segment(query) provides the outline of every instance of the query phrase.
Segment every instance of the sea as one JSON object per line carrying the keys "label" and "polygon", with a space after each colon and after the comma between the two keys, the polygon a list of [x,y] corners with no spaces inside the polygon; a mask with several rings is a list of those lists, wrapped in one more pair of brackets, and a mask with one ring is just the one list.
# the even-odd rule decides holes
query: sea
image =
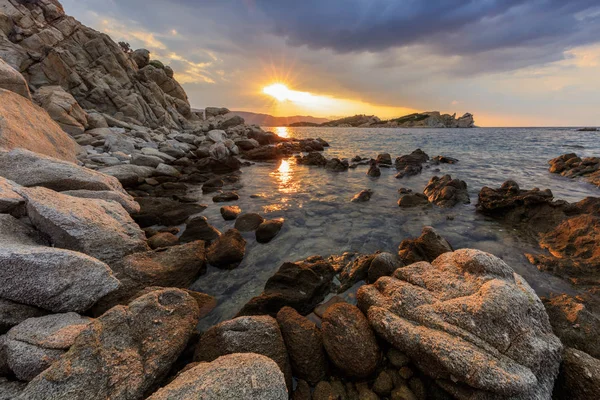
{"label": "sea", "polygon": [[[292,157],[273,163],[258,163],[242,169],[240,200],[234,203],[244,212],[256,212],[268,219],[282,217],[285,221],[283,229],[273,241],[267,244],[257,244],[253,233],[244,234],[247,241],[246,256],[239,267],[228,272],[211,267],[190,288],[215,296],[218,302],[216,309],[199,323],[201,330],[234,316],[248,300],[261,293],[266,282],[284,262],[301,260],[314,255],[328,256],[350,252],[369,254],[379,251],[395,253],[402,240],[419,236],[424,226],[432,226],[456,248],[473,248],[491,253],[502,259],[527,280],[540,297],[554,293],[577,293],[577,289],[565,281],[538,270],[528,262],[524,254],[542,252],[535,240],[476,212],[478,193],[483,186],[496,188],[507,180],[514,180],[524,189],[551,189],[556,199],[575,202],[589,196],[600,196],[600,189],[580,179],[570,179],[548,172],[548,160],[566,153],[575,153],[581,156],[600,156],[600,132],[579,132],[572,128],[474,128],[470,129],[376,128],[311,128],[265,127],[264,129],[289,138],[322,138],[330,144],[323,154],[328,158],[376,157],[379,153],[390,153],[393,159],[420,148],[431,157],[441,155],[458,159],[456,164],[432,165],[417,176],[397,180],[395,168],[383,169],[380,178],[367,177],[368,165],[342,172],[332,172],[319,167],[297,165]],[[448,209],[435,207],[401,209],[397,204],[400,187],[422,192],[430,177],[447,175],[466,181],[472,203]],[[203,195],[199,186],[193,193],[199,201],[210,206],[204,213],[212,225],[223,232],[233,227],[234,221],[224,221],[220,214],[221,204],[211,202],[213,194]],[[365,203],[351,203],[352,196],[365,189],[371,189],[374,193],[370,201]],[[353,304],[360,282],[341,296]]]}

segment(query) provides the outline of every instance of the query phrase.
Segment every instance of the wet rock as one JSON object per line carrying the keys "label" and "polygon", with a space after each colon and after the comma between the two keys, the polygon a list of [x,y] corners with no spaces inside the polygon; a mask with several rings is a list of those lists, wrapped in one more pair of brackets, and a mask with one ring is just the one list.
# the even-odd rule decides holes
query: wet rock
{"label": "wet rock", "polygon": [[260,145],[256,140],[252,139],[239,139],[241,140],[236,140],[235,143],[240,149],[244,151],[248,151],[256,148],[260,146]]}
{"label": "wet rock", "polygon": [[65,191],[60,193],[67,195],[80,198],[95,199],[117,202],[130,214],[140,213],[140,205],[128,194],[116,191],[101,191],[79,190],[73,190],[71,191]]}
{"label": "wet rock", "polygon": [[405,266],[421,261],[431,262],[443,253],[452,252],[453,248],[444,238],[440,236],[434,228],[430,227],[424,227],[421,236],[415,239],[406,239],[402,241],[398,249],[398,256]]}
{"label": "wet rock", "polygon": [[280,329],[275,319],[269,316],[245,316],[226,321],[212,327],[205,332],[200,339],[194,357],[195,361],[212,361],[222,356],[237,353],[254,353],[264,355],[276,362],[285,377],[286,386],[291,390],[291,369],[287,352]]}
{"label": "wet rock", "polygon": [[333,265],[319,257],[313,257],[297,263],[284,263],[274,275],[267,280],[262,294],[250,300],[237,315],[257,315],[268,314],[274,317],[282,307],[287,306],[294,308],[302,315],[307,315],[322,301],[329,292],[334,275]]}
{"label": "wet rock", "polygon": [[432,263],[420,262],[396,270],[393,277],[380,278],[375,284],[361,287],[357,295],[359,307],[368,314],[369,321],[378,334],[393,346],[407,354],[425,374],[439,380],[444,388],[460,399],[486,395],[527,398],[550,398],[560,361],[561,343],[553,333],[542,303],[527,283],[500,259],[481,251],[465,249],[443,254]]}
{"label": "wet rock", "polygon": [[4,334],[11,328],[30,318],[40,317],[48,314],[48,312],[39,308],[18,303],[4,299],[0,299],[0,334]]}
{"label": "wet rock", "polygon": [[295,161],[299,164],[305,165],[320,166],[324,166],[327,164],[327,160],[321,153],[317,152],[311,152],[307,155],[302,157],[297,157]]}
{"label": "wet rock", "polygon": [[338,294],[347,290],[356,283],[362,280],[366,280],[368,276],[368,272],[375,255],[359,255],[355,257],[352,257],[347,261],[343,254],[340,258],[334,256],[330,258],[333,265],[341,263],[343,264],[339,270],[339,279],[341,284],[338,290]]}
{"label": "wet rock", "polygon": [[338,368],[351,377],[362,378],[369,376],[375,371],[380,358],[380,352],[375,335],[366,318],[358,308],[346,303],[339,303],[330,307],[323,316],[322,331],[324,345],[330,359]]}
{"label": "wet rock", "polygon": [[420,149],[417,149],[408,155],[404,155],[399,157],[395,160],[395,167],[399,172],[395,177],[399,179],[407,176],[412,176],[420,174],[422,170],[422,164],[429,160],[429,156]]}
{"label": "wet rock", "polygon": [[378,279],[383,276],[388,276],[392,275],[395,270],[404,265],[394,254],[383,252],[375,255],[370,264],[368,271],[368,282],[373,283]]}
{"label": "wet rock", "polygon": [[367,175],[371,177],[379,177],[381,176],[381,172],[380,169],[375,161],[376,160],[371,160],[370,163],[369,170],[367,171]]}
{"label": "wet rock", "polygon": [[134,186],[142,182],[153,175],[154,171],[154,167],[146,167],[129,164],[121,164],[123,165],[118,165],[102,168],[97,172],[116,178],[123,186],[128,187]]}
{"label": "wet rock", "polygon": [[27,213],[33,224],[37,229],[49,236],[55,246],[82,252],[109,264],[121,260],[125,255],[148,249],[144,234],[120,204],[94,199],[82,199],[61,194],[45,188],[33,188],[21,189],[20,194],[27,200]]}
{"label": "wet rock", "polygon": [[531,190],[522,190],[515,181],[507,181],[498,189],[483,187],[479,194],[479,201],[477,205],[477,211],[481,213],[495,218],[512,225],[524,225],[535,233],[546,232],[553,228],[565,218],[564,210],[566,202],[553,201],[553,194],[549,189],[541,190],[535,188]]}
{"label": "wet rock", "polygon": [[567,347],[563,353],[563,361],[561,365],[559,376],[555,385],[554,398],[559,399],[587,400],[600,398],[600,360],[578,350]]}
{"label": "wet rock", "polygon": [[349,163],[345,160],[341,160],[337,158],[332,158],[334,159],[329,160],[325,166],[326,169],[331,171],[338,172],[342,172],[348,170],[349,166]]}
{"label": "wet rock", "polygon": [[277,147],[271,146],[262,146],[260,147],[254,148],[244,151],[243,156],[245,159],[253,161],[263,161],[276,160],[284,157],[284,155],[279,151]]}
{"label": "wet rock", "polygon": [[600,187],[600,157],[593,157],[581,158],[572,152],[571,154],[566,154],[549,161],[550,166],[549,171],[566,177],[573,178],[582,177],[592,184]]}
{"label": "wet rock", "polygon": [[333,395],[333,390],[330,383],[326,381],[322,381],[317,384],[313,393],[312,399],[315,400],[329,400],[335,398]]}
{"label": "wet rock", "polygon": [[77,252],[61,249],[41,246],[3,243],[0,247],[0,278],[3,283],[0,287],[0,297],[19,303],[37,307],[54,312],[82,312],[87,310],[101,298],[117,289],[121,283],[113,276],[111,269],[105,264],[96,259]]}
{"label": "wet rock", "polygon": [[376,161],[379,164],[392,165],[392,159],[390,154],[388,153],[382,153],[377,156]]}
{"label": "wet rock", "polygon": [[223,192],[213,197],[213,202],[217,203],[222,202],[226,202],[235,201],[239,199],[239,195],[237,193],[233,192]]}
{"label": "wet rock", "polygon": [[244,257],[245,253],[246,242],[237,229],[230,229],[213,242],[207,250],[207,259],[210,265],[223,269],[234,269],[241,263]]}
{"label": "wet rock", "polygon": [[254,231],[265,221],[263,217],[256,213],[248,213],[241,215],[237,218],[234,226],[238,231],[243,232],[247,232]]}
{"label": "wet rock", "polygon": [[200,215],[196,215],[189,218],[186,222],[186,229],[180,237],[180,241],[184,243],[192,241],[201,240],[205,241],[209,243],[218,238],[222,233],[208,223],[208,221],[206,217]]}
{"label": "wet rock", "polygon": [[455,158],[439,155],[437,156],[432,158],[432,161],[436,163],[447,164],[454,164],[458,163],[459,160]]}
{"label": "wet rock", "polygon": [[255,234],[257,242],[263,244],[268,243],[276,237],[282,228],[284,223],[284,219],[274,219],[270,220],[267,220],[260,224],[256,230]]}
{"label": "wet rock", "polygon": [[241,211],[240,207],[236,206],[222,206],[220,210],[223,219],[227,221],[234,220],[241,214]]}
{"label": "wet rock", "polygon": [[469,204],[470,201],[466,183],[458,179],[452,179],[450,175],[446,175],[441,178],[437,177],[432,177],[428,184],[424,190],[424,194],[428,197],[428,201],[443,208],[453,207],[459,204]]}
{"label": "wet rock", "polygon": [[561,277],[571,280],[574,284],[585,285],[600,285],[600,272],[597,267],[600,263],[600,217],[589,214],[583,214],[565,220],[549,232],[540,234],[539,242],[541,247],[549,250],[550,255],[542,254],[531,255],[527,254],[528,259],[541,270],[550,272]]}
{"label": "wet rock", "polygon": [[217,191],[224,186],[225,182],[222,179],[216,178],[207,181],[203,184],[202,189],[203,193],[211,193]]}
{"label": "wet rock", "polygon": [[410,359],[403,353],[396,349],[392,347],[386,354],[387,358],[391,365],[392,365],[397,368],[401,368],[404,367],[410,363]]}
{"label": "wet rock", "polygon": [[423,194],[419,193],[409,193],[403,195],[398,201],[399,207],[404,208],[409,208],[421,206],[426,206],[430,204],[427,196]]}
{"label": "wet rock", "polygon": [[177,245],[179,242],[179,238],[173,234],[169,232],[160,232],[153,236],[148,239],[148,244],[151,249],[155,249],[169,247]]}
{"label": "wet rock", "polygon": [[70,347],[79,334],[92,320],[86,317],[82,317],[75,313],[68,313],[64,314],[56,314],[35,318],[28,319],[11,329],[6,335],[4,345],[8,364],[11,370],[19,380],[30,381],[59,359]]}
{"label": "wet rock", "polygon": [[[57,159],[72,163],[77,162],[77,155],[81,153],[82,149],[57,123],[53,121],[46,111],[34,104],[29,100],[19,94],[0,88],[0,114],[3,118],[0,122],[0,148],[9,149],[21,149],[19,151],[29,151]],[[0,160],[0,175],[19,183],[18,180],[5,174],[4,169]],[[19,171],[15,168],[13,173],[23,174],[23,171]],[[0,79],[6,78],[4,73]],[[37,179],[35,176],[29,179]],[[1,68],[0,71],[6,72]]]}
{"label": "wet rock", "polygon": [[16,149],[9,152],[0,151],[0,176],[13,181],[18,184],[27,187],[40,186],[59,191],[74,190],[115,191],[125,193],[120,183],[113,177],[86,168],[80,167],[72,163],[53,158],[22,149]]}
{"label": "wet rock", "polygon": [[180,374],[168,385],[150,396],[147,400],[163,400],[193,398],[208,400],[236,400],[240,399],[255,400],[287,400],[288,396],[284,376],[275,362],[269,358],[258,354],[242,354],[225,355],[209,363],[202,363]]}
{"label": "wet rock", "polygon": [[133,301],[127,306],[118,306],[113,308],[87,326],[76,339],[69,352],[27,385],[20,399],[36,400],[47,399],[50,393],[54,398],[89,399],[91,394],[95,399],[126,399],[143,398],[145,394],[150,393],[169,371],[173,363],[185,347],[198,320],[198,308],[194,299],[183,291],[176,289],[167,289],[160,291],[154,291]]}
{"label": "wet rock", "polygon": [[280,327],[289,356],[293,372],[296,377],[305,380],[314,385],[325,378],[327,370],[327,359],[325,353],[320,329],[311,321],[301,315],[294,309],[290,307],[283,307],[277,314],[277,321]]}
{"label": "wet rock", "polygon": [[389,395],[394,388],[393,380],[391,374],[387,371],[383,369],[378,375],[373,384],[372,390],[377,394],[381,396],[385,396]]}
{"label": "wet rock", "polygon": [[357,194],[352,198],[351,202],[360,203],[369,201],[372,196],[374,192],[372,190],[366,189],[368,190],[363,190]]}
{"label": "wet rock", "polygon": [[417,400],[417,398],[407,385],[403,385],[393,390],[391,396],[391,400]]}
{"label": "wet rock", "polygon": [[555,295],[548,298],[542,298],[554,332],[561,340],[564,345],[587,353],[596,358],[600,358],[600,348],[597,343],[600,343],[600,311],[600,302],[590,295],[581,295],[576,297],[565,294]]}
{"label": "wet rock", "polygon": [[143,228],[155,225],[159,225],[172,226],[182,224],[191,216],[200,213],[205,210],[208,206],[197,203],[183,203],[164,197],[137,197],[136,199],[141,209],[139,213],[132,215],[132,218]]}

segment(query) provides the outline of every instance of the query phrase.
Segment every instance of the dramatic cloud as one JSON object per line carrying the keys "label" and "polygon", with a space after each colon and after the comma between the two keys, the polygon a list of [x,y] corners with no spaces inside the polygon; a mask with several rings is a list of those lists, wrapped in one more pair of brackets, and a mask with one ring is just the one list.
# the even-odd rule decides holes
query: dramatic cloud
{"label": "dramatic cloud", "polygon": [[[576,103],[580,106],[568,114],[589,114],[600,105],[594,93],[600,89],[598,79],[584,81],[583,77],[597,76],[600,38],[600,5],[597,0],[473,0],[469,1],[449,0],[303,0],[63,0],[66,10],[83,22],[110,35],[116,40],[127,40],[135,47],[147,47],[157,57],[172,65],[195,106],[218,105],[269,112],[269,104],[260,94],[263,85],[282,79],[296,89],[383,106],[390,112],[396,107],[479,113],[494,122],[510,116],[532,115],[539,120],[555,115],[557,109]],[[528,87],[527,96],[522,93],[522,87]]]}

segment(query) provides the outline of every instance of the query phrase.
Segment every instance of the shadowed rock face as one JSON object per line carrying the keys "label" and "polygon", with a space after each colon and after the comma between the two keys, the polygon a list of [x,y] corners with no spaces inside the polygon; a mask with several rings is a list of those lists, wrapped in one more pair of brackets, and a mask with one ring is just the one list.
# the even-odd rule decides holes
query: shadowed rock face
{"label": "shadowed rock face", "polygon": [[77,338],[70,349],[61,359],[31,381],[18,399],[23,400],[62,399],[85,400],[102,400],[106,399],[123,400],[144,398],[167,373],[178,356],[184,348],[198,320],[198,307],[195,300],[185,292],[177,289],[167,289],[147,294],[135,300],[127,306],[116,306],[87,326]]}
{"label": "shadowed rock face", "polygon": [[257,354],[233,354],[221,357],[210,363],[202,363],[182,373],[171,383],[151,396],[148,400],[195,399],[214,400],[287,400],[288,396],[283,375],[275,362],[267,357]]}
{"label": "shadowed rock face", "polygon": [[13,34],[0,36],[0,57],[21,73],[33,88],[52,85],[61,86],[71,94],[84,109],[93,109],[131,123],[153,127],[166,126],[174,128],[186,127],[197,117],[191,112],[190,105],[183,89],[172,77],[171,71],[158,63],[135,63],[140,57],[126,54],[119,46],[106,35],[84,26],[73,18],[65,15],[62,5],[54,0],[32,1],[27,2],[11,0],[3,2],[3,11],[14,23]]}
{"label": "shadowed rock face", "polygon": [[554,395],[554,399],[562,399],[581,400],[596,399],[600,398],[600,360],[580,351],[570,348],[566,348],[563,354],[563,361],[560,374],[556,384]]}
{"label": "shadowed rock face", "polygon": [[501,260],[487,253],[468,249],[443,254],[432,263],[419,262],[397,270],[393,277],[381,277],[375,284],[362,287],[358,293],[358,306],[368,315],[369,321],[378,334],[395,347],[408,355],[424,373],[432,377],[459,399],[484,398],[548,399],[551,395],[554,380],[557,375],[562,345],[553,333],[542,303],[526,282]]}

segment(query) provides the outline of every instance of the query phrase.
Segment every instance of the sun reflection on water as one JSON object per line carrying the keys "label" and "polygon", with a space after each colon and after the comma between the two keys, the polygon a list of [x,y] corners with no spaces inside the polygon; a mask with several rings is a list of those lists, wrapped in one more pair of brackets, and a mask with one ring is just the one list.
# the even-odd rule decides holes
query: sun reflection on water
{"label": "sun reflection on water", "polygon": [[283,210],[289,208],[290,197],[287,196],[298,192],[299,184],[294,178],[294,164],[293,159],[283,159],[277,169],[269,174],[276,182],[278,186],[278,191],[283,194],[279,201],[270,205],[265,207],[265,211],[268,212]]}
{"label": "sun reflection on water", "polygon": [[288,128],[289,127],[276,127],[275,130],[276,130],[274,133],[281,137],[286,138],[290,137],[290,132]]}

